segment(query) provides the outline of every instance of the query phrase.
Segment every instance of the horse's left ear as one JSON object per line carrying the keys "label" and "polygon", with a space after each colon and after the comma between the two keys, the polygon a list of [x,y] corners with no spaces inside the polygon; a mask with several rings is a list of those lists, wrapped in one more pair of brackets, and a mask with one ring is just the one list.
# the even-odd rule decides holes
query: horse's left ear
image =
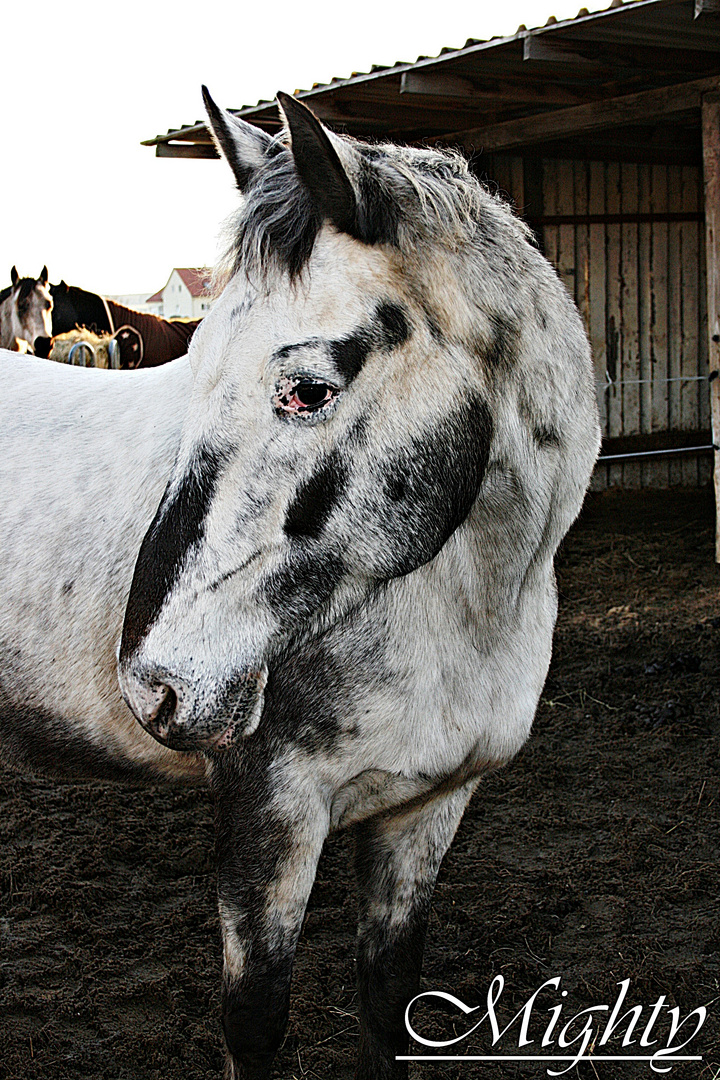
{"label": "horse's left ear", "polygon": [[14,265],[11,269],[11,282],[13,289],[18,282],[19,276],[17,270]]}
{"label": "horse's left ear", "polygon": [[209,94],[207,87],[203,86],[202,91],[204,102],[210,123],[211,133],[219,150],[226,158],[234,174],[239,190],[244,193],[258,169],[264,164],[266,151],[273,139],[261,129],[249,124],[218,106]]}
{"label": "horse's left ear", "polygon": [[291,138],[291,147],[298,175],[309,192],[316,209],[323,219],[327,219],[339,230],[353,235],[357,235],[357,201],[353,187],[327,131],[309,108],[296,98],[279,91],[277,97],[288,124]]}
{"label": "horse's left ear", "polygon": [[48,269],[46,265],[44,265],[39,278],[38,279],[42,285],[46,285],[48,281]]}

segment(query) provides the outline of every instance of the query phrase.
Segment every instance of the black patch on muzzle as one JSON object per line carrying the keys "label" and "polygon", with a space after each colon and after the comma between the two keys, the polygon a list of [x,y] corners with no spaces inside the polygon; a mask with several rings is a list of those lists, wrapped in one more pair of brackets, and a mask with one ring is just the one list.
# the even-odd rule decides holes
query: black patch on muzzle
{"label": "black patch on muzzle", "polygon": [[52,339],[47,337],[36,337],[33,346],[34,353],[37,357],[44,358],[48,358],[52,347]]}
{"label": "black patch on muzzle", "polygon": [[121,662],[133,653],[158,615],[179,574],[189,550],[201,540],[204,532],[204,521],[215,490],[218,476],[226,455],[222,450],[201,445],[177,488],[170,494],[166,491],[153,521],[142,543],[135,568],[124,622],[120,654]]}
{"label": "black patch on muzzle", "polygon": [[379,554],[379,564],[383,577],[391,578],[411,572],[432,559],[468,515],[477,496],[487,467],[494,426],[489,407],[481,396],[473,395],[435,427],[400,450],[378,478],[378,484],[386,499],[375,511],[382,522],[388,540]]}

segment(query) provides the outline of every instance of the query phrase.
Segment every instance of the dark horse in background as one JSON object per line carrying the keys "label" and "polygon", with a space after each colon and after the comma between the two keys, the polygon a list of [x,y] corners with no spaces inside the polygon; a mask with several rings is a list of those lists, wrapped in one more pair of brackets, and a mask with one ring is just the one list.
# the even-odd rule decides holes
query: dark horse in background
{"label": "dark horse in background", "polygon": [[[126,369],[157,366],[186,354],[191,337],[201,320],[169,320],[152,314],[140,312],[119,304],[114,301],[63,282],[49,287],[53,302],[52,315],[52,337],[62,334],[82,326],[97,334],[109,333],[116,336],[120,347],[120,367]],[[52,346],[52,338],[39,336],[35,341],[34,351],[37,356],[48,357]],[[0,291],[0,304],[10,293],[10,288]]]}

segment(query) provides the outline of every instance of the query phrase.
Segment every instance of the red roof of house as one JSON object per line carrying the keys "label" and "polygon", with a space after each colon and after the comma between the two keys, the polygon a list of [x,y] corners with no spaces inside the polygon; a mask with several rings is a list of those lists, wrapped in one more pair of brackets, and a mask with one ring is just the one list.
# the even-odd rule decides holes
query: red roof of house
{"label": "red roof of house", "polygon": [[211,270],[207,268],[174,268],[175,271],[181,278],[193,297],[199,297],[209,292],[211,274]]}
{"label": "red roof of house", "polygon": [[[171,273],[177,273],[188,289],[192,297],[196,298],[205,295],[209,292],[211,276],[212,271],[208,268],[173,268]],[[165,286],[147,299],[145,303],[162,302],[164,290],[167,286],[167,281]]]}

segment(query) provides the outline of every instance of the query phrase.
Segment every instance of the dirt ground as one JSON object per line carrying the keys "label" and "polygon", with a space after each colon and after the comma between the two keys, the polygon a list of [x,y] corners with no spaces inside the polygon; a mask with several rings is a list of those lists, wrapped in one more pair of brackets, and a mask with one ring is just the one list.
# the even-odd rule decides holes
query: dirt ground
{"label": "dirt ground", "polygon": [[[593,495],[559,558],[560,613],[554,660],[531,740],[515,761],[481,785],[440,874],[425,953],[424,988],[445,990],[471,1005],[484,1004],[490,978],[501,973],[507,985],[499,1008],[507,1022],[545,980],[560,975],[568,996],[537,999],[542,1033],[552,1005],[565,1000],[564,1022],[583,1008],[614,1003],[621,979],[632,980],[626,1006],[643,1003],[645,1019],[661,994],[684,1014],[701,1005],[709,1006],[707,1021],[687,1052],[702,1054],[704,1060],[677,1065],[670,1076],[714,1080],[720,1077],[719,687],[720,635],[720,574],[713,561],[713,508],[709,492],[614,494]],[[222,1064],[219,1000],[220,952],[215,902],[211,809],[207,793],[92,784],[65,785],[3,771],[0,775],[0,1077],[9,1080],[184,1080],[219,1079]],[[349,836],[332,837],[322,861],[297,957],[290,1030],[277,1062],[277,1078],[350,1078],[357,1035],[353,981],[354,909]],[[546,1076],[541,1063],[465,1063],[412,1065],[412,1080],[505,1080]],[[584,1062],[565,1075],[591,1080],[656,1076],[645,1063]],[[452,1037],[452,1017],[417,1013],[427,1037]],[[467,1040],[453,1052],[492,1053],[488,1042]],[[519,1053],[517,1033],[501,1043],[505,1054]]]}

